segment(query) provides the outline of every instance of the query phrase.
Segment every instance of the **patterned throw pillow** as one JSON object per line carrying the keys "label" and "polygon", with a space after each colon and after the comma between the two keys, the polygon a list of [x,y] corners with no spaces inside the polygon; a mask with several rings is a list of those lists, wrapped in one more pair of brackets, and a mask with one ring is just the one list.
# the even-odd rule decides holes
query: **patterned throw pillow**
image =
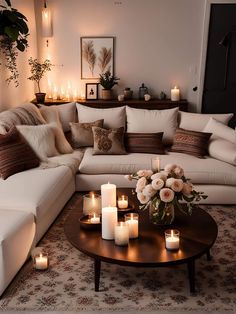
{"label": "patterned throw pillow", "polygon": [[125,136],[125,145],[127,152],[134,153],[146,153],[161,154],[165,154],[165,150],[162,142],[163,132],[158,132],[160,133],[126,133]]}
{"label": "patterned throw pillow", "polygon": [[93,126],[102,128],[104,120],[102,119],[94,122],[88,123],[70,123],[72,139],[72,143],[74,148],[84,147],[89,146],[93,146],[94,143],[93,136],[92,128]]}
{"label": "patterned throw pillow", "polygon": [[93,136],[94,140],[94,148],[93,155],[119,155],[126,154],[125,148],[124,145],[124,127],[121,127],[117,129],[105,129],[98,127],[92,127]]}
{"label": "patterned throw pillow", "polygon": [[0,135],[0,174],[1,178],[5,180],[10,176],[16,173],[29,169],[37,167],[39,164],[39,159],[31,148],[20,134],[16,128],[17,127],[13,127],[4,135]]}
{"label": "patterned throw pillow", "polygon": [[192,155],[201,158],[208,154],[208,143],[209,139],[212,134],[213,133],[207,133],[203,132],[193,131],[182,129],[177,129],[175,134],[174,137],[174,142],[170,150],[170,151],[174,152],[178,152]]}

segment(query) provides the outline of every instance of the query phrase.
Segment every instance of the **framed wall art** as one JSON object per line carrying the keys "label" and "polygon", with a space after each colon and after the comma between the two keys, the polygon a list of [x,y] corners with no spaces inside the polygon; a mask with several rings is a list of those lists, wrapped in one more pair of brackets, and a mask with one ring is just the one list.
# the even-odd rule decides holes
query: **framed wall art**
{"label": "framed wall art", "polygon": [[85,92],[86,100],[97,100],[98,98],[98,85],[100,84],[96,83],[86,83],[86,90]]}
{"label": "framed wall art", "polygon": [[114,37],[81,37],[81,79],[99,79],[99,74],[104,73],[109,70],[113,76],[114,68]]}

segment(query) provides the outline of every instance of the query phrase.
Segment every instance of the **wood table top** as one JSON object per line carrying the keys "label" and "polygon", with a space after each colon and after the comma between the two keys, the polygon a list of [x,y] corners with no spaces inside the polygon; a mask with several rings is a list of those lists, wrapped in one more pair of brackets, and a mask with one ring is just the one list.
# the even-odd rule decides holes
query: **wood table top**
{"label": "wood table top", "polygon": [[128,246],[123,247],[115,245],[115,241],[104,240],[101,236],[101,230],[88,230],[80,228],[79,220],[82,215],[83,197],[80,198],[77,208],[70,213],[65,223],[64,230],[69,242],[79,250],[93,258],[106,262],[129,266],[151,267],[160,266],[165,266],[184,263],[201,256],[207,252],[212,246],[216,240],[218,229],[214,219],[205,211],[199,207],[195,208],[191,216],[185,215],[177,211],[174,222],[171,226],[172,229],[178,229],[180,232],[180,249],[177,251],[168,251],[165,247],[164,231],[170,227],[160,227],[152,224],[149,220],[149,215],[148,211],[138,211],[138,202],[135,195],[132,195],[131,189],[118,189],[119,193],[128,195],[130,200],[132,199],[139,214],[139,237],[136,239],[131,239]]}

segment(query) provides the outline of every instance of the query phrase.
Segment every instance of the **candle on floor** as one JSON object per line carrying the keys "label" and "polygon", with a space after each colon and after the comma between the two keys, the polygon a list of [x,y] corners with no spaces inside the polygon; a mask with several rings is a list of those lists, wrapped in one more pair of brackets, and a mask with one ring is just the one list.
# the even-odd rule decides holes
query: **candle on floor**
{"label": "candle on floor", "polygon": [[114,239],[114,235],[115,227],[117,223],[117,207],[106,207],[102,208],[102,238],[106,240],[112,240]]}
{"label": "candle on floor", "polygon": [[46,254],[42,252],[38,254],[33,257],[34,263],[34,268],[38,270],[46,270],[48,267],[48,258],[47,254]]}
{"label": "candle on floor", "polygon": [[90,219],[91,224],[96,224],[100,223],[100,216],[97,216],[95,212],[92,217]]}
{"label": "candle on floor", "polygon": [[115,227],[115,244],[120,246],[124,246],[128,245],[129,239],[129,229],[128,225],[124,222],[118,222],[116,226]]}
{"label": "candle on floor", "polygon": [[123,209],[129,208],[128,207],[128,196],[124,195],[122,195],[118,197],[118,208]]}
{"label": "candle on floor", "polygon": [[153,157],[151,160],[151,169],[154,173],[159,172],[160,172],[160,158],[158,157]]}
{"label": "candle on floor", "polygon": [[101,196],[102,208],[105,207],[109,206],[113,207],[116,206],[116,185],[112,184],[110,184],[109,182],[106,184],[101,185]]}
{"label": "candle on floor", "polygon": [[180,91],[177,87],[176,85],[173,90],[172,88],[171,91],[171,101],[179,101],[180,99]]}
{"label": "candle on floor", "polygon": [[92,192],[90,192],[90,193],[83,196],[83,214],[85,215],[89,215],[95,213],[98,215],[100,215],[101,211],[101,199],[100,195],[96,194],[95,194]]}
{"label": "candle on floor", "polygon": [[166,249],[171,250],[178,250],[179,248],[179,240],[180,232],[178,230],[174,229],[169,229],[165,231],[165,243]]}
{"label": "candle on floor", "polygon": [[138,223],[139,215],[136,213],[130,213],[125,215],[125,222],[128,224],[129,228],[129,237],[130,239],[137,238],[138,236]]}

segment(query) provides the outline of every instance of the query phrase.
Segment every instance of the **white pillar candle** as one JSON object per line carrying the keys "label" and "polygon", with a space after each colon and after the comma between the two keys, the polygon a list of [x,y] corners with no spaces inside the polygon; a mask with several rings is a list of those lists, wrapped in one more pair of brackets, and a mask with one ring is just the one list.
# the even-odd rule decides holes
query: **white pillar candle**
{"label": "white pillar candle", "polygon": [[116,206],[116,185],[112,184],[110,184],[109,182],[106,184],[101,185],[101,196],[102,208],[105,207],[112,206],[112,207]]}
{"label": "white pillar candle", "polygon": [[138,236],[138,214],[134,213],[129,213],[131,214],[126,214],[125,217],[125,222],[128,224],[129,228],[129,237],[130,239],[135,238],[139,237]]}
{"label": "white pillar candle", "polygon": [[129,208],[128,207],[128,196],[124,195],[120,196],[118,198],[118,208],[123,209]]}
{"label": "white pillar candle", "polygon": [[119,222],[115,227],[115,244],[121,246],[123,246],[128,245],[129,239],[129,229],[128,225],[124,222]]}
{"label": "white pillar candle", "polygon": [[156,172],[160,172],[160,158],[158,157],[153,157],[151,160],[151,170],[156,173]]}
{"label": "white pillar candle", "polygon": [[103,208],[102,209],[102,238],[106,240],[113,240],[114,238],[114,230],[117,223],[117,207],[105,207]]}
{"label": "white pillar candle", "polygon": [[85,215],[89,215],[95,213],[98,215],[100,215],[101,211],[101,199],[100,195],[92,193],[90,193],[83,196],[83,214]]}
{"label": "white pillar candle", "polygon": [[180,99],[180,91],[175,85],[174,89],[171,89],[171,101],[179,101]]}
{"label": "white pillar candle", "polygon": [[42,254],[44,253],[40,253],[39,256],[35,256],[34,259],[35,257],[35,269],[42,270],[44,270],[48,268],[48,256],[44,255]]}
{"label": "white pillar candle", "polygon": [[92,217],[90,219],[91,224],[99,224],[100,222],[100,217],[98,216],[96,216],[95,212]]}
{"label": "white pillar candle", "polygon": [[165,241],[166,249],[171,250],[178,250],[179,248],[179,231],[177,230],[166,230],[165,233]]}

